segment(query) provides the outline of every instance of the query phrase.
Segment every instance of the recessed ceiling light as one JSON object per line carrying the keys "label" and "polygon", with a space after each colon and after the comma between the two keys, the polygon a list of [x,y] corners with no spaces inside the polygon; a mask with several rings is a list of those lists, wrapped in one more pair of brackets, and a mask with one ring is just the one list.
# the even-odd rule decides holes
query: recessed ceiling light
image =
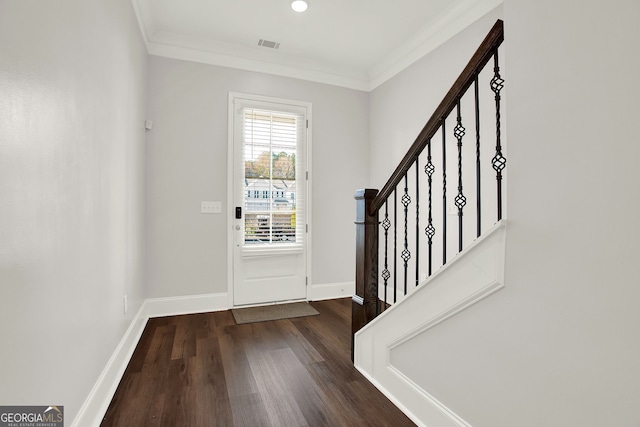
{"label": "recessed ceiling light", "polygon": [[291,4],[292,9],[297,12],[303,12],[307,10],[308,6],[308,2],[304,0],[294,0]]}

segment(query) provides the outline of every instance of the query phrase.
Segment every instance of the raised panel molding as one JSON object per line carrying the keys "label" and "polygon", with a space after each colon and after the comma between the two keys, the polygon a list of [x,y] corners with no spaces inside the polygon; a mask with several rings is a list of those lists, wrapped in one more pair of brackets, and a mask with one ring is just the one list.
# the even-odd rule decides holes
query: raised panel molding
{"label": "raised panel molding", "polygon": [[506,221],[502,220],[417,288],[410,295],[393,306],[356,334],[354,360],[356,368],[418,425],[433,427],[470,427],[470,425],[393,366],[390,360],[390,352],[476,303],[504,288],[504,267],[506,236]]}

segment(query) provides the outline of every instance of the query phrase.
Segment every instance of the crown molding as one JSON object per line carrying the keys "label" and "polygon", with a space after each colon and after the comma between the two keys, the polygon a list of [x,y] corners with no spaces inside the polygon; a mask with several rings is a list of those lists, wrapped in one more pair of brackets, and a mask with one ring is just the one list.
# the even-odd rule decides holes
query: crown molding
{"label": "crown molding", "polygon": [[373,90],[443,44],[496,7],[502,4],[503,0],[457,0],[442,13],[422,27],[415,35],[392,51],[368,70],[359,69],[316,61],[279,52],[271,52],[256,48],[226,44],[185,35],[155,30],[156,26],[152,19],[152,14],[140,0],[131,0],[148,53],[152,55],[293,78],[369,92]]}
{"label": "crown molding", "polygon": [[503,0],[461,0],[454,3],[437,17],[426,25],[411,38],[396,48],[369,70],[369,91],[373,90],[440,46],[503,3]]}
{"label": "crown molding", "polygon": [[364,91],[369,89],[368,73],[335,65],[316,62],[310,60],[276,52],[264,52],[257,48],[238,47],[217,43],[183,35],[164,32],[157,32],[145,43],[149,54],[159,56],[226,67],[299,79]]}

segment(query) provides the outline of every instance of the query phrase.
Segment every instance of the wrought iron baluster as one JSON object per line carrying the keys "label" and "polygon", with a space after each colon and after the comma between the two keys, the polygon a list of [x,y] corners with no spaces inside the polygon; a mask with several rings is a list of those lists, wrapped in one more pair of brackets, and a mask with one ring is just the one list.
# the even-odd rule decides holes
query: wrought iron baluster
{"label": "wrought iron baluster", "polygon": [[455,204],[458,209],[458,240],[459,244],[458,247],[460,253],[463,247],[463,209],[466,204],[466,198],[463,193],[462,174],[462,139],[465,134],[465,129],[462,125],[460,99],[458,99],[457,106],[457,123],[454,129],[454,134],[457,139],[458,155],[458,193],[454,200]]}
{"label": "wrought iron baluster", "polygon": [[385,216],[382,222],[382,226],[385,231],[384,240],[385,240],[384,253],[384,268],[382,272],[382,276],[384,281],[384,298],[383,305],[386,310],[387,302],[387,290],[388,280],[390,277],[390,273],[388,269],[388,231],[391,225],[389,218],[388,211],[388,205],[389,203],[387,199],[385,202]]}
{"label": "wrought iron baluster", "polygon": [[394,230],[394,255],[393,276],[394,282],[393,297],[393,301],[395,305],[397,298],[397,186],[394,190],[394,222],[393,226]]}
{"label": "wrought iron baluster", "polygon": [[419,286],[419,269],[420,253],[419,249],[420,245],[420,227],[419,204],[420,206],[419,197],[419,184],[420,180],[419,167],[419,155],[416,158],[416,221],[416,241],[415,260],[416,258],[415,267],[415,286]]}
{"label": "wrought iron baluster", "polygon": [[411,257],[411,254],[408,248],[408,207],[411,202],[411,199],[408,193],[408,178],[406,173],[405,176],[405,182],[404,193],[401,199],[401,201],[404,207],[404,249],[401,254],[401,256],[404,262],[404,295],[408,294],[407,293],[408,273],[408,262]]}
{"label": "wrought iron baluster", "polygon": [[494,53],[494,76],[490,83],[491,88],[495,94],[496,112],[496,153],[492,160],[492,164],[493,168],[496,172],[497,190],[497,216],[498,222],[502,217],[502,171],[506,165],[506,158],[502,155],[501,138],[501,133],[500,92],[504,86],[504,80],[500,77],[499,69],[498,50],[496,49]]}
{"label": "wrought iron baluster", "polygon": [[427,163],[425,166],[425,172],[428,177],[428,224],[425,230],[428,240],[428,276],[431,276],[432,272],[432,248],[433,238],[435,234],[435,227],[433,226],[432,209],[432,176],[435,171],[435,168],[432,162],[431,153],[431,140],[429,140],[427,144]]}
{"label": "wrought iron baluster", "polygon": [[480,237],[481,233],[481,172],[480,143],[480,130],[479,97],[479,88],[478,75],[476,74],[474,82],[475,102],[475,114],[476,136],[476,192],[477,218],[477,237]]}
{"label": "wrought iron baluster", "polygon": [[442,264],[445,265],[446,264],[447,234],[447,206],[446,183],[446,139],[445,122],[445,118],[442,118],[442,158],[443,194],[443,202],[442,206],[443,218],[443,230],[442,234],[443,244],[443,260]]}

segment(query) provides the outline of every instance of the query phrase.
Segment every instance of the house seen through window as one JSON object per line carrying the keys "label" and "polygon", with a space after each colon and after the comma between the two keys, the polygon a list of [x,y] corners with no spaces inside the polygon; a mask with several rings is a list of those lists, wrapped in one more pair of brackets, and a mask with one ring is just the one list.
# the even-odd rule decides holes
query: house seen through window
{"label": "house seen through window", "polygon": [[296,156],[298,135],[302,128],[300,116],[295,114],[259,110],[248,108],[244,110],[243,120],[244,162],[245,173],[244,180],[245,234],[244,245],[297,243],[298,238],[298,226],[296,216]]}

